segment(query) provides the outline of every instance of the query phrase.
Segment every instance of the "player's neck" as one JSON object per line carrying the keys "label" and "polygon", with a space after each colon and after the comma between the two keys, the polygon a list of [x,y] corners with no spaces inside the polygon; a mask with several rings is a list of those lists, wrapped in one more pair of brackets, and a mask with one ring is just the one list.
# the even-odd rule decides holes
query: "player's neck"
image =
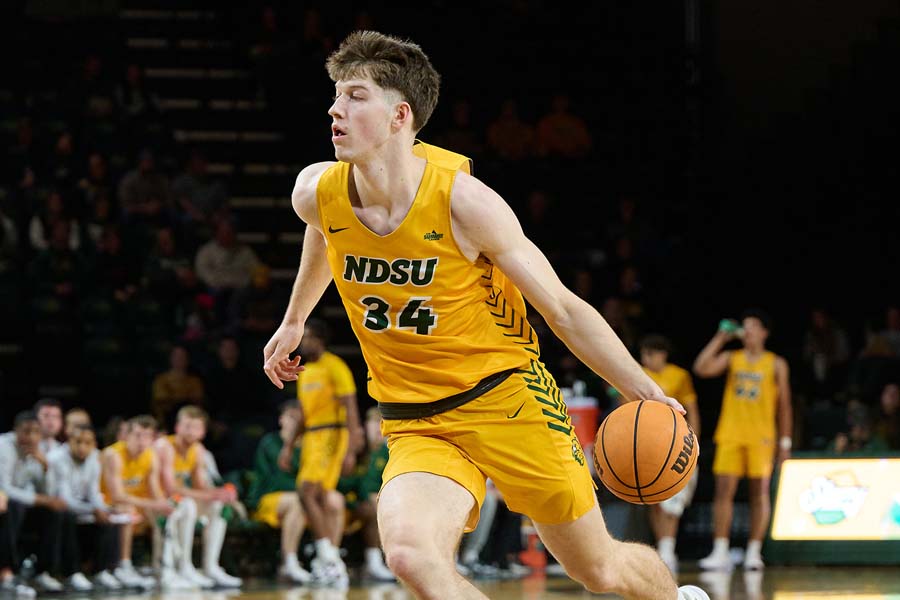
{"label": "player's neck", "polygon": [[173,444],[176,450],[180,453],[182,453],[189,448],[190,444],[177,435],[173,436]]}
{"label": "player's neck", "polygon": [[355,189],[357,199],[361,206],[379,205],[386,206],[411,202],[419,188],[426,164],[425,160],[415,156],[412,152],[412,146],[400,146],[390,141],[381,150],[364,161],[354,162],[352,172],[352,185]]}
{"label": "player's neck", "polygon": [[750,358],[757,358],[761,356],[765,351],[765,347],[761,346],[745,346],[744,349],[745,354]]}

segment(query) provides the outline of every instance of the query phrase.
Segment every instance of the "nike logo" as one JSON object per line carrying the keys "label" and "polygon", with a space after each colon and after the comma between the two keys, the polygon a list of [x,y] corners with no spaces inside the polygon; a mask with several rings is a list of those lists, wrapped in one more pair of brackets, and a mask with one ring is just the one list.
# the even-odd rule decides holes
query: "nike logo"
{"label": "nike logo", "polygon": [[328,231],[332,234],[340,232],[349,229],[349,227],[338,228],[336,229],[331,226],[329,226]]}
{"label": "nike logo", "polygon": [[524,406],[525,402],[523,402],[521,406],[518,408],[516,412],[511,415],[507,415],[507,419],[512,419],[516,418]]}

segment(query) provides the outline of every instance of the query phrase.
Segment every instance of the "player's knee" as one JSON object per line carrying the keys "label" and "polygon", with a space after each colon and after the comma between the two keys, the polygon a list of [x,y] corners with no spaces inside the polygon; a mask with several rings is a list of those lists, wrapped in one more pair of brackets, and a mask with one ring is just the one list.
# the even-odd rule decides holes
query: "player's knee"
{"label": "player's knee", "polygon": [[429,569],[429,565],[433,562],[425,549],[411,544],[401,543],[389,543],[384,549],[386,564],[397,577],[405,581],[418,581]]}

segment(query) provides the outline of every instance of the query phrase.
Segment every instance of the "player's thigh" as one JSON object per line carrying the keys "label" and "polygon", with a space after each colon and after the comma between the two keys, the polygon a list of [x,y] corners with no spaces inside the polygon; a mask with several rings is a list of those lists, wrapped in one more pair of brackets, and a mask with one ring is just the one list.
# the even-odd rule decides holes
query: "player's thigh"
{"label": "player's thigh", "polygon": [[747,456],[747,445],[725,442],[716,444],[713,466],[713,473],[717,476],[727,476],[742,477],[746,476],[748,471]]}
{"label": "player's thigh", "polygon": [[424,472],[410,472],[397,475],[384,485],[379,496],[377,508],[378,525],[383,547],[388,554],[399,549],[413,550],[430,549],[436,550],[439,555],[452,561],[458,544],[470,515],[476,504],[473,495],[460,484],[446,477]]}
{"label": "player's thigh", "polygon": [[748,468],[747,477],[753,479],[769,479],[773,471],[774,451],[774,444],[763,442],[748,446],[747,455]]}
{"label": "player's thigh", "polygon": [[[388,440],[389,458],[382,475],[382,491],[396,478],[408,474],[428,474],[449,480],[467,492],[474,502],[465,523],[466,531],[473,531],[478,522],[480,511],[486,492],[485,476],[475,465],[469,456],[456,444],[449,441],[440,433],[448,433],[445,424],[437,417],[404,422],[385,421],[385,429],[391,431]],[[395,428],[402,429],[408,433],[397,433]],[[379,491],[379,507],[382,501]]]}

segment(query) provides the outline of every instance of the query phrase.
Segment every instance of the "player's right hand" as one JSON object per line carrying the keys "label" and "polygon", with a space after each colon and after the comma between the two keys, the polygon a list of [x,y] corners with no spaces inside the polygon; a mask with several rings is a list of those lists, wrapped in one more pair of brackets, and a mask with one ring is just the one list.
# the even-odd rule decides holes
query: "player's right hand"
{"label": "player's right hand", "polygon": [[286,472],[291,472],[291,466],[292,450],[290,446],[286,444],[284,444],[278,456],[278,467],[282,470]]}
{"label": "player's right hand", "polygon": [[305,368],[300,365],[300,357],[289,358],[290,354],[299,346],[304,330],[304,324],[291,324],[283,323],[276,331],[264,349],[264,371],[272,383],[279,389],[284,389],[283,381],[296,381],[298,374]]}

